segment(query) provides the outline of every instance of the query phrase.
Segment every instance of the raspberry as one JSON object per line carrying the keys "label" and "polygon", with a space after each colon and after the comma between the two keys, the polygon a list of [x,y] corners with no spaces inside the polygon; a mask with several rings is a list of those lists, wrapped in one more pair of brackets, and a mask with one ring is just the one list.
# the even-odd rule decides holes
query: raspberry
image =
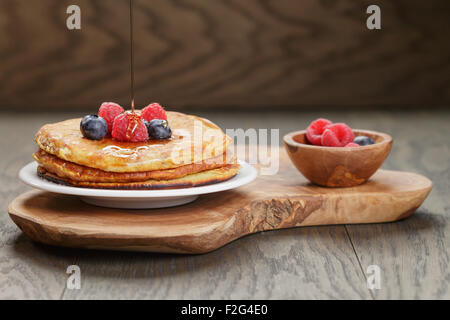
{"label": "raspberry", "polygon": [[158,119],[165,120],[167,121],[167,117],[165,111],[161,105],[157,103],[152,103],[146,107],[141,111],[141,115],[143,119],[149,122],[154,119]]}
{"label": "raspberry", "polygon": [[350,127],[343,123],[337,123],[335,124],[331,124],[326,127],[322,135],[321,143],[323,146],[336,147],[341,147],[345,146],[351,142],[353,142],[354,136],[353,132]]}
{"label": "raspberry", "polygon": [[332,122],[326,119],[320,118],[315,120],[310,124],[306,130],[307,139],[311,144],[320,146],[321,145],[321,138],[326,125],[330,125],[333,123]]}
{"label": "raspberry", "polygon": [[149,139],[147,128],[141,116],[136,113],[128,112],[122,114],[121,114],[114,119],[113,127],[112,136],[115,140],[121,141],[132,142],[143,142]]}
{"label": "raspberry", "polygon": [[106,122],[108,126],[108,133],[112,133],[114,119],[120,114],[124,112],[124,109],[119,105],[115,103],[111,102],[104,102],[100,107],[98,115],[103,118]]}
{"label": "raspberry", "polygon": [[360,147],[360,145],[353,142],[351,142],[346,145],[344,146],[347,147]]}

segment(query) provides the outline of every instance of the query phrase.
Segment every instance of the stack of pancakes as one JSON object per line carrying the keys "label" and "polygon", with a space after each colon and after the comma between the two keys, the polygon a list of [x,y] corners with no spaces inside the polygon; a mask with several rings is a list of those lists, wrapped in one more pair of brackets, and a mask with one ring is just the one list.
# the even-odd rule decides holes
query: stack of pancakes
{"label": "stack of pancakes", "polygon": [[166,112],[169,124],[172,130],[172,138],[165,140],[151,140],[141,143],[119,142],[107,137],[98,141],[85,139],[80,131],[80,119],[73,119],[43,126],[36,135],[35,140],[40,149],[32,155],[39,164],[38,175],[53,182],[79,187],[113,189],[161,189],[191,187],[215,183],[230,179],[238,173],[240,167],[231,149],[232,140],[215,124],[206,119],[176,112]]}

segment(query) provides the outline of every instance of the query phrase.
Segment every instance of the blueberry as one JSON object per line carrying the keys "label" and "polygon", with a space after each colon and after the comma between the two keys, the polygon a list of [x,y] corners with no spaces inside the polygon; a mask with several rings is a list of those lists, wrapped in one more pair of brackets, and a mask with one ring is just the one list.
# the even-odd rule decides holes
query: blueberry
{"label": "blueberry", "polygon": [[108,131],[108,125],[104,119],[96,115],[87,115],[81,120],[80,125],[80,130],[85,138],[95,140],[100,140],[105,137]]}
{"label": "blueberry", "polygon": [[375,142],[372,138],[365,136],[358,136],[356,137],[355,137],[353,142],[361,146],[364,146],[374,144]]}
{"label": "blueberry", "polygon": [[154,119],[149,122],[145,121],[149,136],[152,139],[166,139],[170,138],[172,133],[167,121],[165,120],[158,119]]}

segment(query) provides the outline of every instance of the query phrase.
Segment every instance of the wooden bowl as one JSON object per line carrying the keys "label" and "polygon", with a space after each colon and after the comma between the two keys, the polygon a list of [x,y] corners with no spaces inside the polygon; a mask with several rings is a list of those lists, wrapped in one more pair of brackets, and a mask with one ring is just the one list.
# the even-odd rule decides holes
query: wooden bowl
{"label": "wooden bowl", "polygon": [[368,180],[378,169],[387,157],[391,149],[393,138],[387,134],[365,130],[353,130],[355,136],[365,135],[374,139],[375,144],[366,146],[356,147],[326,147],[311,145],[307,140],[305,130],[290,133],[284,136],[283,141],[287,152],[291,160],[295,166],[307,179],[316,184],[328,187],[350,187],[362,184]]}

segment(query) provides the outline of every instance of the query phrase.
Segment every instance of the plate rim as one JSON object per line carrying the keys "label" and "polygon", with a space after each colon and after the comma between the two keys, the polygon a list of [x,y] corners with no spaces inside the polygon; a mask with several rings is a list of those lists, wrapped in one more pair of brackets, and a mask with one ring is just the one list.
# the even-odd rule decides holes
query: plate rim
{"label": "plate rim", "polygon": [[18,175],[20,180],[27,185],[37,189],[60,194],[72,195],[84,197],[111,198],[148,198],[179,197],[212,193],[234,189],[241,186],[249,183],[256,179],[258,175],[257,169],[245,161],[238,160],[241,167],[237,175],[226,181],[214,184],[188,188],[184,188],[160,190],[113,190],[107,189],[85,188],[61,185],[43,179],[38,176],[36,172],[38,164],[36,161],[32,161],[21,168]]}

